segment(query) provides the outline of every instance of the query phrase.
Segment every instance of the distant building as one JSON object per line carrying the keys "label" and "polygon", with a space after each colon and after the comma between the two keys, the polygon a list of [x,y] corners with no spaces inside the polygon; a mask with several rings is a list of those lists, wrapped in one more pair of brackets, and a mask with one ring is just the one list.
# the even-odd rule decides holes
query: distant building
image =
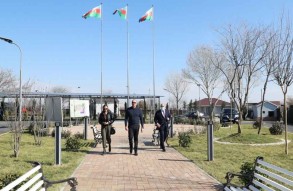
{"label": "distant building", "polygon": [[[264,104],[262,112],[263,114],[263,119],[269,121],[281,120],[280,119],[280,109],[281,105],[280,101],[264,101]],[[255,120],[260,118],[261,101],[257,103],[247,103],[247,109],[248,111],[246,116],[247,118]],[[231,107],[231,103],[215,98],[212,98],[212,104],[214,104],[215,105],[214,110],[214,116],[220,116],[220,114],[223,108]],[[209,115],[210,111],[210,106],[208,97],[203,99],[199,100],[198,105],[200,113],[201,112],[205,114],[203,115]]]}
{"label": "distant building", "polygon": [[[221,110],[226,107],[230,107],[231,105],[230,103],[216,98],[212,98],[212,104],[215,105],[214,110],[214,115],[216,116],[220,116]],[[204,99],[199,100],[198,105],[200,113],[201,112],[205,114],[203,115],[209,115],[210,111],[210,105],[209,100],[208,98],[204,98]]]}
{"label": "distant building", "polygon": [[260,118],[260,117],[262,111],[262,114],[263,120],[270,121],[280,120],[280,109],[281,105],[280,101],[264,101],[263,109],[261,112],[261,102],[257,103],[248,103],[248,117],[255,120]]}

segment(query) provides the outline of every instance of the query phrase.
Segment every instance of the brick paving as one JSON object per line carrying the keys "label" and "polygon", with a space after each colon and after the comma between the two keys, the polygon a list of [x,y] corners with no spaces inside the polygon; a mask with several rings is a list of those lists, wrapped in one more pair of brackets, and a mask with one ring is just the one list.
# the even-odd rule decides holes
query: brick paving
{"label": "brick paving", "polygon": [[[78,185],[77,189],[83,191],[88,191],[129,190],[172,190],[176,191],[187,190],[203,191],[222,190],[222,185],[218,181],[211,177],[189,160],[183,156],[174,149],[170,147],[166,147],[166,152],[162,152],[157,145],[152,144],[152,125],[145,125],[144,132],[139,134],[139,143],[138,156],[129,154],[129,146],[127,137],[127,133],[124,129],[123,123],[119,122],[115,122],[116,134],[112,136],[112,152],[102,155],[102,145],[98,144],[96,148],[94,148],[86,154],[84,159],[71,176],[77,177]],[[88,138],[91,139],[93,138],[91,129],[89,127],[88,134]],[[70,128],[74,131],[80,131],[81,128]],[[67,185],[64,190],[70,190]]]}

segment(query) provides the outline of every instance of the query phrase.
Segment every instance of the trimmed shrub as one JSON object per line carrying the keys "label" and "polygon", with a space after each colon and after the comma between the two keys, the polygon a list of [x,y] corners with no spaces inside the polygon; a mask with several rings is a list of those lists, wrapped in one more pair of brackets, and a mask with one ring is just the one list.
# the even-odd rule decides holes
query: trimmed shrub
{"label": "trimmed shrub", "polygon": [[74,134],[74,137],[79,139],[83,139],[84,138],[84,134],[79,132],[78,132]]}
{"label": "trimmed shrub", "polygon": [[[71,136],[71,132],[68,130],[62,130],[61,133],[61,138],[67,139],[68,138]],[[54,137],[55,137],[55,129],[53,129],[51,133],[51,136]]]}
{"label": "trimmed shrub", "polygon": [[196,120],[196,125],[202,125],[202,126],[206,125],[205,121],[201,120]]}
{"label": "trimmed shrub", "polygon": [[253,124],[253,128],[256,129],[258,129],[260,126],[261,125],[260,120],[256,120]]}
{"label": "trimmed shrub", "polygon": [[28,127],[28,132],[33,135],[34,133],[34,122],[31,122],[29,126]]}
{"label": "trimmed shrub", "polygon": [[187,134],[195,134],[194,130],[193,129],[189,129],[187,132]]}
{"label": "trimmed shrub", "polygon": [[179,140],[179,146],[184,147],[189,147],[192,142],[192,140],[189,133],[185,132],[179,132],[178,136]]}
{"label": "trimmed shrub", "polygon": [[281,123],[279,122],[275,122],[271,125],[273,126],[269,128],[270,133],[273,135],[281,135],[283,131],[284,127],[285,126]]}
{"label": "trimmed shrub", "polygon": [[239,177],[240,182],[244,184],[244,185],[248,185],[248,182],[249,184],[253,176],[253,171],[254,163],[244,162],[246,163],[242,164],[240,170],[241,168],[240,174],[242,175],[246,175],[244,176]]}
{"label": "trimmed shrub", "polygon": [[80,148],[81,146],[81,142],[79,138],[73,137],[68,137],[66,140],[65,147],[66,145],[66,150],[71,151],[77,152]]}
{"label": "trimmed shrub", "polygon": [[[0,189],[4,188],[6,186],[15,180],[22,175],[16,174],[7,174],[3,177],[0,177]],[[16,187],[15,187],[16,189],[20,187],[20,186],[23,184],[19,185]]]}

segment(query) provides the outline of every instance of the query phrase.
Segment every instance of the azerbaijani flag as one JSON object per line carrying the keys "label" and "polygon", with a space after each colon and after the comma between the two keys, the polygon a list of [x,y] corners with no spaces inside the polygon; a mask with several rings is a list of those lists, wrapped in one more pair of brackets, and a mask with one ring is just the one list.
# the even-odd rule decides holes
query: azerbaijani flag
{"label": "azerbaijani flag", "polygon": [[89,11],[85,14],[82,16],[82,17],[86,19],[90,17],[101,18],[102,14],[102,6],[100,5],[96,7]]}
{"label": "azerbaijani flag", "polygon": [[153,19],[153,7],[147,11],[144,16],[142,16],[139,20],[139,22],[142,22],[147,20],[152,21]]}
{"label": "azerbaijani flag", "polygon": [[125,20],[127,19],[127,6],[125,7],[120,9],[116,9],[113,14],[113,15],[117,13],[117,11],[120,17],[121,18]]}

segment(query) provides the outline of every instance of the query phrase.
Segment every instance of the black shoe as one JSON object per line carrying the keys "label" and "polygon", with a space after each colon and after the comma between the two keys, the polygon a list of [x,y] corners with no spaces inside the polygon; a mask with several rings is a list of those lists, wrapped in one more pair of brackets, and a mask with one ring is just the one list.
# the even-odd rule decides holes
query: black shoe
{"label": "black shoe", "polygon": [[138,153],[136,151],[134,155],[137,156],[138,156]]}
{"label": "black shoe", "polygon": [[166,149],[164,147],[162,151],[165,152],[166,152]]}
{"label": "black shoe", "polygon": [[133,151],[131,147],[130,149],[130,153],[131,155]]}
{"label": "black shoe", "polygon": [[111,152],[111,145],[109,145],[109,152]]}

